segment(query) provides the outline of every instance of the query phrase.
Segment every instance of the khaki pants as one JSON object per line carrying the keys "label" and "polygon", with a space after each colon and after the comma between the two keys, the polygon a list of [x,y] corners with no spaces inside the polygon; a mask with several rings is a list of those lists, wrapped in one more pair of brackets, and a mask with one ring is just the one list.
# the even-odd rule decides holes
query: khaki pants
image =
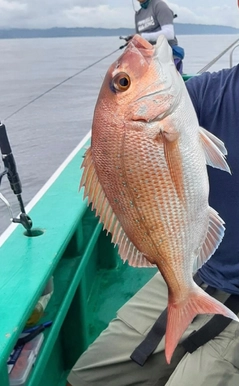
{"label": "khaki pants", "polygon": [[[160,314],[167,307],[167,287],[161,275],[157,273],[139,292],[118,311],[118,315],[79,359],[70,373],[68,379],[72,386],[138,386],[142,385],[149,386],[239,386],[239,323],[232,321],[226,329],[214,339],[199,348],[192,354],[186,353],[180,343],[175,351],[170,365],[166,364],[164,353],[164,338],[142,368],[130,359],[131,353],[143,340]],[[180,342],[187,337],[193,330],[197,330],[207,322],[212,316],[199,314],[185,332]],[[229,295],[217,290],[212,296],[224,302]]]}

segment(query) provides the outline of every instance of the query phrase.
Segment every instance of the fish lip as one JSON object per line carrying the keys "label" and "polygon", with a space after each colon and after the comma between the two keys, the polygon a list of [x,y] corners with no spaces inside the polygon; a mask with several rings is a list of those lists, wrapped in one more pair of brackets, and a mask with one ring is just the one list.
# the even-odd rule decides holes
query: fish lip
{"label": "fish lip", "polygon": [[[179,89],[176,95],[172,88],[174,81],[175,74],[172,74],[172,70],[168,70],[170,74],[167,82],[167,76],[165,82],[165,65],[167,66],[171,61],[174,67],[172,56],[172,50],[164,36],[160,36],[158,37],[156,45],[153,45],[147,41],[139,35],[135,35],[131,40],[127,46],[126,50],[132,50],[138,53],[139,56],[150,65],[152,61],[155,62],[155,66],[160,66],[162,71],[163,77],[157,80],[159,90],[155,91],[152,90],[152,86],[155,85],[155,82],[151,83],[144,91],[145,95],[138,95],[134,101],[132,101],[133,105],[142,102],[146,101],[155,97],[155,99],[159,96],[169,95],[171,100],[170,107],[166,110],[158,114],[155,111],[155,115],[151,119],[142,117],[142,115],[132,117],[129,111],[130,120],[140,123],[153,123],[160,122],[168,116],[172,114],[175,108],[179,102],[182,94]],[[147,91],[149,92],[147,95]]]}
{"label": "fish lip", "polygon": [[151,64],[150,63],[154,57],[155,51],[155,46],[154,46],[145,39],[140,36],[141,35],[136,34],[130,41],[127,46],[126,50],[136,50],[145,61],[149,64]]}
{"label": "fish lip", "polygon": [[154,49],[154,46],[149,42],[141,36],[139,34],[135,34],[133,38],[131,40],[129,44],[130,46],[130,44],[134,45],[135,48],[139,49],[143,48],[144,49]]}
{"label": "fish lip", "polygon": [[[159,35],[157,39],[156,45],[154,47],[154,57],[158,58],[160,57],[160,61],[158,62],[165,63],[169,63],[171,60],[173,63],[173,58],[172,49],[169,44],[167,40],[164,35]],[[159,55],[160,51],[163,48],[165,54],[167,55],[163,56],[161,56]],[[165,62],[163,59],[165,56]]]}
{"label": "fish lip", "polygon": [[163,35],[159,35],[157,39],[157,41],[155,47],[157,48],[158,46],[158,48],[162,45],[164,44],[165,39]]}
{"label": "fish lip", "polygon": [[[172,56],[172,50],[167,40],[163,35],[159,35],[156,45],[152,45],[140,36],[135,34],[135,38],[132,39],[134,44],[133,45],[135,49],[139,51],[140,55],[143,56],[144,60],[149,61],[146,59],[150,58],[150,62],[155,61],[157,66],[160,66],[163,75],[165,71],[165,65],[168,65],[170,62],[173,66],[173,71],[175,71],[175,75],[169,68],[170,77],[168,82],[165,82],[165,79],[159,79],[158,84],[160,89],[163,84],[163,89],[152,91],[148,94],[138,97],[135,102],[147,101],[155,96],[165,95],[167,94],[172,97],[172,102],[169,109],[155,116],[150,119],[143,119],[142,116],[133,120],[140,122],[154,122],[162,120],[171,114],[179,103],[182,93],[181,89],[179,87],[177,95],[172,89],[173,85],[177,71],[174,64]],[[138,44],[143,45],[144,51],[139,50]],[[147,88],[151,88],[152,84],[150,84]],[[163,55],[159,52],[162,50],[163,51]],[[143,91],[147,93],[147,89]],[[148,47],[150,49],[148,52]]]}

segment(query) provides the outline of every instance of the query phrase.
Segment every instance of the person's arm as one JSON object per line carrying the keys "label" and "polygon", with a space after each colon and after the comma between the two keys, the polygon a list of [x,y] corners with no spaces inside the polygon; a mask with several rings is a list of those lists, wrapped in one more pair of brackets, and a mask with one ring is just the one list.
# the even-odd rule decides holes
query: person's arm
{"label": "person's arm", "polygon": [[[204,72],[203,74],[195,76],[190,79],[185,83],[192,102],[194,106],[200,125],[201,126],[210,131],[213,126],[213,134],[225,140],[222,136],[227,132],[223,129],[219,134],[217,126],[212,125],[212,121],[218,120],[221,122],[225,120],[224,126],[227,127],[226,118],[227,115],[234,115],[235,106],[238,100],[238,87],[234,86],[238,84],[239,74],[239,65],[216,72]],[[211,120],[210,126],[208,125]]]}
{"label": "person's arm", "polygon": [[161,30],[154,32],[142,32],[141,35],[143,38],[149,41],[156,41],[158,37],[158,36],[163,35],[168,39],[166,40],[173,40],[175,35],[174,33],[174,29],[173,25],[169,24],[161,27]]}
{"label": "person's arm", "polygon": [[203,82],[202,81],[204,77],[205,76],[200,75],[199,76],[195,76],[186,81],[185,84],[191,100],[193,104],[195,110],[198,117],[199,119],[200,111],[200,100],[202,97],[201,87]]}
{"label": "person's arm", "polygon": [[173,13],[166,3],[165,3],[161,1],[160,2],[156,1],[153,5],[154,12],[154,16],[157,20],[160,25],[161,29],[161,30],[154,32],[142,32],[141,35],[144,38],[149,41],[156,41],[159,35],[164,35],[167,39],[168,41],[174,39],[175,35],[174,27],[173,22],[173,17],[174,19]]}

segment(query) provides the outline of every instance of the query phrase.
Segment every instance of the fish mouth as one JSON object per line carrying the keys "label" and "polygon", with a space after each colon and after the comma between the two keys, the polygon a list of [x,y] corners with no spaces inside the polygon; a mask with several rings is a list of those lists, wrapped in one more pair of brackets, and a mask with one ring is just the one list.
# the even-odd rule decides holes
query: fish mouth
{"label": "fish mouth", "polygon": [[[137,95],[133,104],[139,108],[135,107],[134,113],[130,120],[145,123],[156,123],[171,115],[180,100],[181,94],[180,87],[177,87],[178,83],[178,76],[182,76],[177,73],[173,59],[172,50],[167,40],[164,36],[159,36],[156,45],[153,45],[139,35],[134,35],[134,36],[128,45],[127,50],[136,54],[137,61],[136,63],[143,66],[147,63],[145,67],[145,72],[141,74],[144,76],[148,70],[153,72],[155,76],[149,76],[150,81],[140,94]],[[153,106],[154,104],[155,108],[150,108],[150,113],[146,114],[149,112],[149,106]],[[165,103],[165,109],[162,107]]]}
{"label": "fish mouth", "polygon": [[139,35],[137,33],[131,40],[128,45],[127,48],[127,49],[132,50],[132,49],[138,51],[142,56],[146,62],[148,62],[149,65],[152,60],[155,52],[155,47],[150,43]]}
{"label": "fish mouth", "polygon": [[160,57],[160,60],[164,62],[168,62],[172,60],[172,50],[167,40],[163,35],[159,35],[159,36],[157,39],[156,45],[154,46],[155,48],[155,56]]}
{"label": "fish mouth", "polygon": [[138,34],[134,35],[134,36],[130,42],[131,43],[136,47],[139,49],[152,49],[153,47],[153,45],[139,35]]}
{"label": "fish mouth", "polygon": [[[156,114],[150,119],[145,119],[140,116],[140,121],[148,122],[149,123],[158,122],[164,119],[168,116],[171,115],[175,108],[175,106],[179,104],[181,96],[181,88],[176,86],[178,84],[180,75],[176,70],[173,58],[172,49],[168,43],[167,39],[163,35],[159,35],[156,45],[152,45],[146,40],[139,36],[138,43],[147,48],[151,45],[151,53],[153,49],[153,55],[150,59],[155,62],[155,66],[159,75],[157,80],[154,80],[154,82],[149,84],[147,88],[144,90],[145,94],[141,96],[136,100],[139,102],[154,100],[156,101],[165,98],[165,100],[170,99],[170,102],[165,111],[161,111],[158,115],[156,107],[155,110]],[[143,54],[146,52],[144,50]]]}

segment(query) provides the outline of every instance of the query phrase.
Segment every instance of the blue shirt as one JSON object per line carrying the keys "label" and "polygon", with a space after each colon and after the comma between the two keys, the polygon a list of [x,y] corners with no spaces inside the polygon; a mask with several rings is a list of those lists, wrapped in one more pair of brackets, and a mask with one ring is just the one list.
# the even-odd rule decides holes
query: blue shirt
{"label": "blue shirt", "polygon": [[186,85],[196,111],[200,125],[214,134],[224,142],[228,152],[227,161],[233,175],[226,172],[208,166],[208,170],[210,187],[209,202],[210,206],[216,210],[225,222],[225,234],[223,240],[214,254],[198,271],[201,278],[209,285],[233,294],[239,294],[239,64],[231,69],[225,69],[216,73],[205,73],[190,79],[186,83]]}

